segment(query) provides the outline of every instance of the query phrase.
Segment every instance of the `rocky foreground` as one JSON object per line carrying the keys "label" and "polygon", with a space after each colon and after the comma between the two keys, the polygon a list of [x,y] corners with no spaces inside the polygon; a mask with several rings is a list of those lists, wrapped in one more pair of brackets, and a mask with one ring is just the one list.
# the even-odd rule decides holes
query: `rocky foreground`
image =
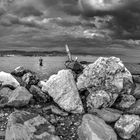
{"label": "rocky foreground", "polygon": [[57,74],[53,75],[48,79],[41,81],[35,73],[20,66],[10,73],[0,72],[0,140],[73,140],[140,140],[140,79],[139,75],[132,75],[128,69],[124,65],[119,58],[113,57],[100,57],[93,63],[84,65],[77,61],[67,62],[65,63],[66,69],[60,70]]}

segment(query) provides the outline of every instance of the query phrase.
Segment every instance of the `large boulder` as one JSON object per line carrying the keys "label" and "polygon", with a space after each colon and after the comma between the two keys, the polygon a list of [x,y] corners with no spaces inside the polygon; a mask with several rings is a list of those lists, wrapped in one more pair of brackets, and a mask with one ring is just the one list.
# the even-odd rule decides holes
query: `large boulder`
{"label": "large boulder", "polygon": [[90,64],[83,70],[83,74],[80,75],[77,80],[77,86],[79,90],[88,89],[94,91],[105,89],[103,90],[108,91],[111,93],[118,93],[122,92],[128,94],[130,94],[132,90],[133,84],[132,76],[131,74],[123,64],[120,60],[119,58],[113,57],[108,57],[110,58],[104,57],[99,57],[94,63]]}
{"label": "large boulder", "polygon": [[61,108],[69,112],[76,113],[81,113],[83,112],[83,108],[81,100],[79,96],[78,90],[75,83],[73,75],[71,70],[60,70],[57,75],[52,75],[46,83],[47,84],[43,85],[42,90],[44,92],[48,92],[48,93]]}
{"label": "large boulder", "polygon": [[117,136],[113,129],[108,125],[101,119],[93,115],[91,115],[87,114],[83,116],[83,118],[81,126],[78,128],[79,140],[117,140]]}
{"label": "large boulder", "polygon": [[9,85],[15,88],[19,86],[20,85],[18,81],[9,73],[3,72],[4,71],[0,72],[0,82],[2,86]]}
{"label": "large boulder", "polygon": [[135,135],[140,126],[140,117],[137,115],[123,115],[115,124],[115,129],[120,137],[124,139],[129,139],[134,135]]}
{"label": "large boulder", "polygon": [[14,90],[10,90],[9,88],[5,88],[1,89],[0,94],[1,99],[0,102],[0,106],[4,106],[2,107],[6,106],[19,107],[20,107],[24,106],[28,104],[32,97],[32,93],[31,95],[28,90],[26,88],[22,87],[18,86],[20,87],[18,87]]}
{"label": "large boulder", "polygon": [[9,117],[6,131],[6,135],[5,140],[60,140],[59,137],[55,136],[54,137],[55,130],[54,126],[53,126],[44,118],[39,115],[38,115],[31,113],[23,111],[15,111],[17,112],[13,112]]}

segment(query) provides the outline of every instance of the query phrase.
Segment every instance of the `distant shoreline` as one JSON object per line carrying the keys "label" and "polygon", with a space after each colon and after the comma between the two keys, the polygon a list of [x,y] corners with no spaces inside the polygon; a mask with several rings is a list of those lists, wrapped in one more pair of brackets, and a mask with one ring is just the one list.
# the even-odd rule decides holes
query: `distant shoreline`
{"label": "distant shoreline", "polygon": [[[31,51],[15,50],[0,50],[0,57],[11,56],[29,56],[33,57],[34,55],[34,57],[41,56],[65,56],[67,55],[66,52],[58,51]],[[72,55],[76,55],[89,56],[115,56],[113,55],[104,54],[103,52],[98,53],[100,52],[96,53],[98,52],[86,53],[78,53],[72,52],[71,51]],[[118,54],[116,54],[114,55],[119,57]]]}
{"label": "distant shoreline", "polygon": [[20,56],[62,56],[66,55],[66,53],[57,51],[49,51],[51,52],[45,51],[27,51],[13,50],[3,50],[1,51],[0,52],[0,57],[9,56],[19,55]]}

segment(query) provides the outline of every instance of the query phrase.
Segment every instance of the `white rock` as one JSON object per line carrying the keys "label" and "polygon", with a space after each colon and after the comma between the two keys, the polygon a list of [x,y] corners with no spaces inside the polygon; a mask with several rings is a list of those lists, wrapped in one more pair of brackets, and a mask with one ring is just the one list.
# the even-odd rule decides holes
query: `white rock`
{"label": "white rock", "polygon": [[2,84],[3,85],[10,85],[16,88],[17,87],[20,85],[18,81],[9,73],[3,72],[4,71],[0,72],[0,81]]}
{"label": "white rock", "polygon": [[78,90],[75,83],[73,75],[71,70],[60,70],[57,75],[52,75],[46,83],[47,84],[43,85],[42,90],[44,92],[48,92],[48,93],[61,108],[69,112],[76,113],[81,113],[83,112],[83,108],[81,100],[79,96]]}

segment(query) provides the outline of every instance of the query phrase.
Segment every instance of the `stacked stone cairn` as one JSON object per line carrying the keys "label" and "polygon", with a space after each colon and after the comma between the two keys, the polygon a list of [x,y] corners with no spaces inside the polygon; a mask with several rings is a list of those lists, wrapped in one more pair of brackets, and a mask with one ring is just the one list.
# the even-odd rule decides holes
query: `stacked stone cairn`
{"label": "stacked stone cairn", "polygon": [[51,76],[47,79],[41,81],[35,73],[20,66],[10,73],[0,72],[0,139],[11,140],[140,140],[140,88],[139,77],[135,76],[133,77],[129,70],[124,65],[120,59],[115,57],[99,57],[95,62],[88,64],[84,64],[84,65],[77,61],[66,62],[66,69],[60,70],[58,73]]}

